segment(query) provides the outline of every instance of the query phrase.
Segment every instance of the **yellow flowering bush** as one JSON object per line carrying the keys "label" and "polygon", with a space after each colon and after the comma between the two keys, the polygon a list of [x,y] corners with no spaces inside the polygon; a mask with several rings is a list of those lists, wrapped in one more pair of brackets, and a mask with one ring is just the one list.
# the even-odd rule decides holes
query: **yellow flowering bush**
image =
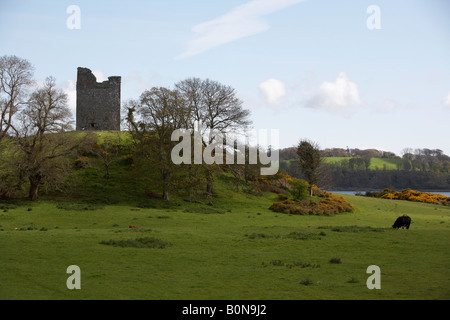
{"label": "yellow flowering bush", "polygon": [[429,193],[408,189],[398,192],[389,189],[385,189],[379,192],[368,192],[365,196],[375,197],[385,199],[391,199],[404,200],[416,202],[421,202],[434,204],[438,204],[449,205],[450,203],[450,198],[440,194]]}
{"label": "yellow flowering bush", "polygon": [[344,212],[351,212],[355,209],[351,204],[342,197],[336,196],[331,193],[326,192],[319,189],[315,186],[313,186],[313,194],[321,199],[317,201],[311,199],[301,200],[293,200],[287,199],[280,202],[275,202],[268,208],[274,211],[283,213],[304,215],[308,214],[317,215],[327,215],[336,214]]}
{"label": "yellow flowering bush", "polygon": [[136,166],[135,165],[134,162],[134,158],[132,154],[128,154],[123,157],[125,163],[131,166],[132,167]]}
{"label": "yellow flowering bush", "polygon": [[88,164],[89,160],[90,159],[86,156],[82,156],[74,160],[74,164],[76,168],[83,168]]}

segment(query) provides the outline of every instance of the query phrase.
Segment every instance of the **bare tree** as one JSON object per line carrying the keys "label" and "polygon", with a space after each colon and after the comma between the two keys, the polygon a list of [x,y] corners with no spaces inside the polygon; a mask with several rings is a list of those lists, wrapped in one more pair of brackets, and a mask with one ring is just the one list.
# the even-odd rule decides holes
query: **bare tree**
{"label": "bare tree", "polygon": [[70,151],[77,147],[77,143],[74,139],[62,133],[71,129],[71,114],[67,104],[67,96],[62,90],[55,87],[55,79],[52,77],[47,77],[43,86],[35,90],[32,94],[26,106],[18,116],[18,126],[14,129],[16,133],[16,138],[18,149],[22,155],[21,160],[21,165],[22,175],[29,180],[30,185],[29,192],[29,196],[30,200],[37,200],[40,185],[43,183],[51,184],[60,181],[63,171],[68,169],[62,161],[58,162],[66,157]]}
{"label": "bare tree", "polygon": [[[203,127],[197,129],[201,132],[203,139],[203,144],[205,147],[215,142],[213,135],[209,135],[208,132],[219,131],[224,134],[233,130],[239,130],[244,129],[251,123],[249,119],[250,111],[242,107],[243,102],[236,96],[235,90],[231,87],[209,79],[203,80],[196,78],[190,78],[176,83],[176,88],[180,91],[186,101],[192,113],[192,122],[196,122]],[[214,181],[212,172],[212,168],[208,166],[206,172],[207,188],[206,193],[212,195],[214,189]]]}
{"label": "bare tree", "polygon": [[147,159],[148,162],[152,162],[158,169],[161,176],[162,186],[162,198],[169,201],[169,193],[174,167],[171,158],[171,151],[174,144],[171,140],[171,135],[174,130],[181,127],[189,116],[185,103],[180,94],[176,91],[161,87],[159,88],[154,88],[147,90],[142,94],[138,103],[129,103],[127,119],[129,124],[129,128],[136,144],[140,155]]}
{"label": "bare tree", "polygon": [[8,132],[13,128],[13,118],[20,108],[25,102],[26,90],[33,82],[33,67],[27,60],[14,56],[5,56],[0,57],[0,141],[7,136]]}

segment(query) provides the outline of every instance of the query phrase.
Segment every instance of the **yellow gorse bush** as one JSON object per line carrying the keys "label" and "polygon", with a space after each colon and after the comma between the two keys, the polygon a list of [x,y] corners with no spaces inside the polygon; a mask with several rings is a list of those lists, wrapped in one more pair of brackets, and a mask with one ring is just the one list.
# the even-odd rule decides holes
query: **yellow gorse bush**
{"label": "yellow gorse bush", "polygon": [[347,212],[351,212],[355,209],[349,202],[342,197],[334,195],[331,193],[323,191],[314,186],[313,187],[313,194],[321,199],[317,201],[311,199],[296,201],[288,199],[280,202],[274,202],[269,209],[279,212],[290,214],[297,214],[304,215],[308,214],[317,215],[329,215]]}
{"label": "yellow gorse bush", "polygon": [[387,188],[379,192],[372,192],[367,194],[368,196],[381,198],[384,199],[390,199],[403,200],[436,204],[450,205],[450,197],[444,196],[445,195],[424,192],[408,189],[397,192]]}

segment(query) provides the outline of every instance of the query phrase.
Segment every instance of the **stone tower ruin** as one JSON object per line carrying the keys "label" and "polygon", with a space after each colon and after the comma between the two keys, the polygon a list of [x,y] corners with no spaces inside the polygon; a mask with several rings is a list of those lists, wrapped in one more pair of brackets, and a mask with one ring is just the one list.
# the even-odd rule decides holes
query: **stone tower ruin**
{"label": "stone tower ruin", "polygon": [[114,76],[108,77],[108,81],[98,82],[94,74],[87,68],[78,67],[77,72],[77,79],[76,90],[77,94],[76,103],[76,130],[120,130],[120,98],[121,76]]}

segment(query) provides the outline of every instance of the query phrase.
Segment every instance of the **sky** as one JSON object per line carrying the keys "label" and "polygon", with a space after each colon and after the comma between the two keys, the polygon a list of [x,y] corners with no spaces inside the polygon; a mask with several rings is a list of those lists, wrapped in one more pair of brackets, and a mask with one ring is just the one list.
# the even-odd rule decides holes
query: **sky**
{"label": "sky", "polygon": [[234,88],[244,107],[250,110],[253,129],[279,130],[279,147],[294,147],[302,138],[314,141],[322,148],[372,148],[393,152],[401,156],[404,148],[420,148],[439,149],[450,156],[450,18],[450,1],[444,0],[227,0],[132,0],[128,1],[0,0],[0,55],[16,55],[33,63],[35,78],[39,84],[48,76],[55,76],[58,86],[68,93],[70,108],[75,115],[77,66],[91,68],[100,83],[110,76],[122,76],[121,100],[137,99],[144,90],[161,86],[171,88],[179,81],[192,77],[214,80]]}

